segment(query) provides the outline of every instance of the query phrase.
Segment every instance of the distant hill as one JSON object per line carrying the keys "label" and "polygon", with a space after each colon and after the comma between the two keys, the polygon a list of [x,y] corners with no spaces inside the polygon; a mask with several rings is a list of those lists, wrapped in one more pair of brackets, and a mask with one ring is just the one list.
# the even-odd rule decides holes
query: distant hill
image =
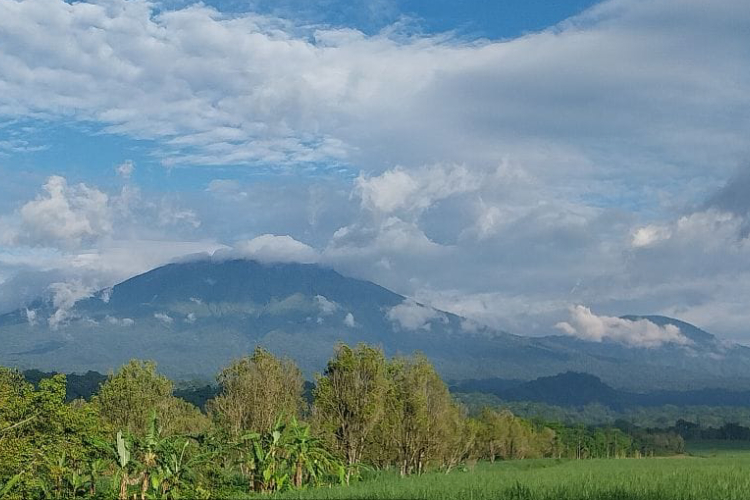
{"label": "distant hill", "polygon": [[[92,395],[98,391],[101,385],[107,378],[107,376],[94,371],[89,371],[83,375],[73,374],[66,375],[67,382],[66,387],[67,391],[66,396],[66,401],[72,401],[78,399],[90,399]],[[54,376],[57,372],[45,372],[34,369],[23,371],[23,376],[29,382],[37,386],[42,379]]]}
{"label": "distant hill", "polygon": [[83,373],[91,369],[105,373],[132,358],[155,359],[161,371],[176,379],[210,381],[222,366],[260,345],[296,361],[309,379],[323,369],[337,343],[365,342],[382,346],[388,355],[420,351],[429,356],[446,380],[486,379],[490,378],[525,381],[569,371],[591,373],[613,387],[634,391],[647,390],[697,389],[709,387],[750,388],[750,348],[726,344],[691,325],[667,318],[646,317],[658,324],[674,323],[694,342],[688,346],[666,344],[657,348],[636,348],[612,342],[590,342],[558,335],[533,339],[481,327],[455,315],[425,307],[373,283],[346,277],[323,266],[300,264],[266,264],[245,260],[206,259],[170,264],[139,275],[76,303],[72,308],[60,310],[48,299],[40,299],[25,308],[0,315],[0,364],[21,368]]}
{"label": "distant hill", "polygon": [[657,391],[638,393],[614,389],[595,376],[586,373],[566,372],[554,376],[544,377],[531,381],[504,380],[500,379],[468,380],[455,384],[451,388],[452,392],[492,394],[504,401],[515,402],[535,402],[564,407],[579,407],[594,403],[603,405],[615,410],[637,407],[652,407],[668,405],[681,406],[715,406],[750,407],[750,391],[737,391],[720,388],[680,391]]}

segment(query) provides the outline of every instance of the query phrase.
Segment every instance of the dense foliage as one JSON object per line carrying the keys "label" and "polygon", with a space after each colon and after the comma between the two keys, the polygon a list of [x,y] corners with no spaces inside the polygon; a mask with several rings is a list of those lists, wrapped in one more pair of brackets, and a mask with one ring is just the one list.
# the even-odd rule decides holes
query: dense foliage
{"label": "dense foliage", "polygon": [[261,348],[225,368],[218,376],[219,392],[205,404],[205,412],[175,395],[174,383],[158,373],[153,362],[132,361],[110,375],[90,401],[77,399],[66,403],[66,376],[57,375],[30,383],[18,372],[0,368],[0,498],[209,498],[302,489],[315,486],[349,483],[374,470],[390,470],[405,476],[472,466],[476,461],[556,457],[578,458],[638,456],[658,452],[682,452],[682,439],[675,434],[639,435],[612,428],[573,428],[524,420],[508,412],[485,409],[473,418],[452,396],[429,361],[422,356],[386,358],[381,350],[363,344],[353,348],[341,345],[318,379],[309,404],[300,372],[291,361],[279,359]]}

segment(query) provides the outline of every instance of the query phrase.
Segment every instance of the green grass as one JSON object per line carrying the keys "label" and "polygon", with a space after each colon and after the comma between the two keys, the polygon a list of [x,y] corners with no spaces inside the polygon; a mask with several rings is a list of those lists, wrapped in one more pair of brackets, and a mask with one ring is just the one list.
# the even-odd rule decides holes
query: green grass
{"label": "green grass", "polygon": [[524,500],[747,500],[750,496],[750,451],[740,452],[736,450],[708,457],[591,460],[583,461],[559,460],[527,460],[480,464],[472,471],[455,471],[448,475],[435,473],[418,477],[402,478],[392,474],[382,474],[376,478],[346,487],[324,488],[286,493],[277,497],[292,499],[413,499]]}
{"label": "green grass", "polygon": [[692,441],[687,443],[687,449],[688,453],[694,456],[705,457],[725,457],[732,456],[740,458],[746,455],[750,459],[750,442],[744,441],[722,441],[702,440],[700,441]]}

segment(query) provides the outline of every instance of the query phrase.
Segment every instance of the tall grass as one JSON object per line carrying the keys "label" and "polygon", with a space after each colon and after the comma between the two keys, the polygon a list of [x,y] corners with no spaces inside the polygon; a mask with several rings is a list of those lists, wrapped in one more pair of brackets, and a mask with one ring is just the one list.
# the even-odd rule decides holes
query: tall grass
{"label": "tall grass", "polygon": [[350,486],[290,492],[277,497],[289,499],[409,499],[524,500],[746,500],[750,498],[750,453],[712,456],[708,458],[694,457],[654,459],[621,459],[576,461],[560,460],[535,460],[513,461],[491,464],[479,464],[473,471],[457,471],[447,475],[434,473],[418,477],[402,478],[394,474],[382,474],[376,478]]}

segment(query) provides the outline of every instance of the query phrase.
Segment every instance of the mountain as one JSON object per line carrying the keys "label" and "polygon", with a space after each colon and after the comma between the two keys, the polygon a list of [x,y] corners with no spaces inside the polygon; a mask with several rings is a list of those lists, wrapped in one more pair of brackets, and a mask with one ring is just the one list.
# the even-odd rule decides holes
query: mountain
{"label": "mountain", "polygon": [[0,315],[0,365],[68,372],[109,371],[132,358],[155,359],[164,373],[179,379],[209,379],[225,364],[261,345],[294,359],[309,377],[323,369],[337,342],[366,342],[382,346],[388,355],[420,351],[430,357],[446,380],[502,378],[528,380],[571,370],[593,374],[619,389],[644,390],[719,387],[750,388],[750,348],[725,344],[706,332],[669,318],[645,317],[659,324],[674,323],[693,341],[689,346],[668,344],[655,348],[634,348],[612,342],[589,342],[565,336],[530,338],[481,327],[455,315],[425,307],[373,283],[346,277],[329,268],[305,264],[266,264],[245,260],[206,259],[166,265],[135,277],[67,307],[70,301],[37,300],[26,308]]}
{"label": "mountain", "polygon": [[[75,304],[74,308],[62,313],[49,301],[38,301],[26,308],[0,316],[0,364],[61,371],[109,370],[134,357],[157,360],[162,371],[177,378],[212,377],[223,365],[261,345],[296,360],[309,377],[324,367],[338,341],[349,343],[366,342],[383,346],[389,354],[423,351],[449,376],[481,376],[486,370],[470,360],[478,360],[484,365],[505,361],[519,364],[509,357],[528,351],[531,359],[556,358],[556,354],[536,345],[532,339],[484,330],[465,332],[466,322],[457,316],[423,307],[371,282],[347,278],[330,269],[307,264],[263,264],[252,261],[207,259],[166,265],[130,279]],[[467,336],[475,341],[462,342]]]}
{"label": "mountain", "polygon": [[506,380],[501,379],[465,380],[451,387],[451,391],[461,393],[480,393],[493,394],[503,401],[514,402],[538,402],[561,407],[579,407],[596,403],[617,410],[636,407],[651,407],[668,405],[681,406],[715,406],[746,407],[750,406],[750,391],[739,391],[717,388],[681,391],[657,391],[638,393],[616,389],[606,384],[598,377],[586,373],[566,372],[553,376],[543,377],[530,381]]}

